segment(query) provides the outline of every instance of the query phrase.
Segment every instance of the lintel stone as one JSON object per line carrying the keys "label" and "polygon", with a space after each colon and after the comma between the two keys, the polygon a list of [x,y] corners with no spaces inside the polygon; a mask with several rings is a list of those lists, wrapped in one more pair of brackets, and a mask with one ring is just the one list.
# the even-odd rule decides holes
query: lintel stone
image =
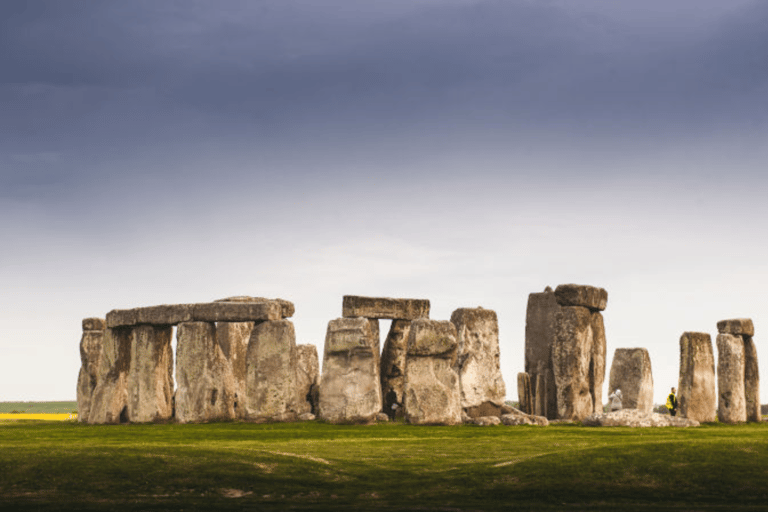
{"label": "lintel stone", "polygon": [[278,298],[274,299],[270,299],[261,297],[241,296],[234,296],[227,298],[216,300],[217,303],[224,302],[252,303],[265,302],[276,302],[280,304],[282,316],[283,319],[292,317],[295,313],[295,305],[290,301]]}
{"label": "lintel stone", "polygon": [[718,332],[721,334],[728,334],[739,335],[754,336],[754,328],[753,321],[748,318],[743,318],[739,319],[731,319],[719,321],[717,324]]}
{"label": "lintel stone", "polygon": [[423,299],[405,299],[352,296],[343,296],[343,317],[360,317],[382,319],[392,319],[413,320],[421,318],[429,318],[430,306],[429,300]]}
{"label": "lintel stone", "polygon": [[93,318],[86,318],[82,320],[82,331],[102,331],[105,329],[106,325],[105,319],[92,317]]}
{"label": "lintel stone", "polygon": [[188,322],[192,320],[192,305],[186,304],[179,304],[175,305],[161,305],[136,308],[136,324],[165,325],[175,325],[182,322]]}
{"label": "lintel stone", "polygon": [[562,284],[557,286],[554,293],[558,304],[562,306],[580,306],[588,308],[592,310],[602,311],[606,308],[608,295],[606,289],[586,285],[566,284]]}

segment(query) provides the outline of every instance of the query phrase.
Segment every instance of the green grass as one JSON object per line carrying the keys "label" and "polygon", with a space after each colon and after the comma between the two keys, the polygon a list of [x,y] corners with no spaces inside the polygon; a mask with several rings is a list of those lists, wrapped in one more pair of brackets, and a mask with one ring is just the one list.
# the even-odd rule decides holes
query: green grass
{"label": "green grass", "polygon": [[61,413],[71,413],[77,411],[77,401],[56,401],[54,402],[0,402],[0,413],[10,413],[15,411],[21,413],[38,414]]}
{"label": "green grass", "polygon": [[420,427],[397,424],[366,426],[334,426],[314,422],[259,425],[242,423],[91,426],[70,422],[0,421],[0,508],[27,510],[109,509],[118,510],[318,510],[464,510],[559,509],[764,510],[768,504],[768,425],[709,425],[694,429],[589,428],[572,425],[538,427]]}

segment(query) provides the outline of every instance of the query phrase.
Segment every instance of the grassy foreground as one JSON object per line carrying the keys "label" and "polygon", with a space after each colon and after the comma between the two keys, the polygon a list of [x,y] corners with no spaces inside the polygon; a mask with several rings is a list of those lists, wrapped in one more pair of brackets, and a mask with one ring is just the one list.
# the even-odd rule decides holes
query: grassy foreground
{"label": "grassy foreground", "polygon": [[589,428],[571,425],[544,427],[420,427],[397,424],[366,426],[334,426],[314,422],[260,425],[242,423],[91,426],[72,422],[21,421],[0,421],[0,508],[20,510],[286,510],[425,510],[578,509],[764,510],[768,505],[768,425],[706,426],[694,429]]}

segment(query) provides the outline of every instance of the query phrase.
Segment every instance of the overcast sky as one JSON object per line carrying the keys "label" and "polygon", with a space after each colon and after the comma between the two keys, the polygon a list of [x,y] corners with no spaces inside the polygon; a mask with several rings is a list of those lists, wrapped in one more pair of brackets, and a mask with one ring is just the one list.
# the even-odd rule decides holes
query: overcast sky
{"label": "overcast sky", "polygon": [[[481,306],[497,311],[500,323],[501,361],[509,399],[517,400],[516,374],[523,369],[527,295],[564,282],[607,288],[608,372],[615,348],[646,347],[651,354],[657,404],[678,380],[680,334],[689,330],[715,334],[718,319],[752,317],[763,374],[768,375],[768,199],[768,2],[756,0],[648,0],[644,2],[544,0],[234,1],[2,1],[0,8],[0,401],[75,399],[82,317],[103,316],[111,309],[169,303],[203,302],[233,295],[277,296],[295,301],[297,342],[323,345],[327,321],[340,316],[343,294],[431,299],[433,319],[447,319],[455,308]],[[768,377],[763,377],[762,402],[768,402]]]}

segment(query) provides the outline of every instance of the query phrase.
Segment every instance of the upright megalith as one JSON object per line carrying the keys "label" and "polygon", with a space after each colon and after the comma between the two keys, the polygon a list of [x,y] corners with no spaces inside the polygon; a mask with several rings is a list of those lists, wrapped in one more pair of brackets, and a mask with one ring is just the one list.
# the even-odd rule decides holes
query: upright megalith
{"label": "upright megalith", "polygon": [[128,420],[132,422],[153,422],[170,420],[173,414],[173,397],[174,383],[173,378],[172,327],[163,325],[138,325],[132,328],[133,339],[127,389],[128,395]]}
{"label": "upright megalith", "polygon": [[454,311],[451,316],[451,321],[455,326],[457,334],[457,347],[456,370],[459,376],[461,392],[461,405],[468,416],[473,418],[483,416],[500,415],[505,398],[506,390],[500,368],[499,331],[496,311],[482,308],[461,308]]}
{"label": "upright megalith", "polygon": [[411,324],[411,320],[393,320],[382,350],[380,366],[380,375],[383,405],[383,411],[392,419],[402,416],[404,381],[408,338]]}
{"label": "upright megalith", "polygon": [[228,367],[231,372],[234,414],[236,418],[245,419],[246,381],[247,350],[250,338],[255,322],[217,322],[215,325],[216,343],[220,350],[224,359],[229,363]]}
{"label": "upright megalith", "polygon": [[252,330],[247,352],[245,409],[246,419],[253,421],[294,421],[297,416],[298,401],[296,383],[297,352],[294,325],[289,320],[272,320],[256,324]]}
{"label": "upright megalith", "polygon": [[579,420],[602,408],[602,386],[605,374],[606,339],[602,311],[607,306],[607,293],[604,289],[590,286],[567,284],[558,286],[555,291],[548,287],[544,292],[529,294],[526,322],[526,337],[525,368],[531,379],[532,396],[535,414],[541,414],[550,419],[568,419]]}
{"label": "upright megalith", "polygon": [[753,422],[761,422],[761,417],[759,395],[759,374],[756,348],[753,340],[754,332],[754,326],[751,319],[737,319],[724,320],[717,323],[719,333],[717,337],[718,353],[718,406],[720,422],[733,423],[748,421]]}
{"label": "upright megalith", "polygon": [[129,421],[128,416],[128,381],[131,359],[131,349],[134,337],[132,327],[121,327],[111,328],[107,327],[104,332],[103,345],[99,362],[99,374],[94,392],[93,391],[87,423],[121,423]]}
{"label": "upright megalith", "polygon": [[620,348],[615,351],[610,372],[609,387],[611,391],[618,389],[622,390],[622,409],[634,409],[651,414],[653,407],[653,381],[650,356],[646,348]]}
{"label": "upright megalith", "polygon": [[324,355],[319,397],[319,418],[330,423],[369,423],[375,421],[377,415],[382,409],[382,402],[378,360],[374,353],[375,342],[371,324],[366,317],[332,319],[328,325],[324,349]]}
{"label": "upright megalith", "polygon": [[455,368],[458,347],[456,327],[452,322],[421,319],[413,321],[410,329],[407,348],[407,358],[404,382],[404,415],[407,422],[414,424],[436,424],[451,425],[461,423],[461,392],[459,376]]}
{"label": "upright megalith", "polygon": [[82,334],[80,344],[80,350],[81,366],[78,377],[77,389],[78,419],[82,422],[87,422],[89,416],[92,396],[100,377],[100,371],[99,366],[103,344],[105,325],[104,319],[98,318],[87,318],[82,320]]}
{"label": "upright megalith", "polygon": [[317,350],[315,345],[307,344],[297,345],[296,385],[298,398],[297,411],[299,415],[309,413],[317,415],[318,398],[319,388],[319,362]]}
{"label": "upright megalith", "polygon": [[517,384],[519,404],[519,410],[526,414],[533,414],[534,406],[532,397],[530,376],[524,372],[519,372],[517,378]]}
{"label": "upright megalith", "polygon": [[176,370],[175,417],[178,422],[183,423],[235,419],[236,386],[232,370],[232,365],[219,342],[216,323],[208,322],[184,322],[179,324],[177,329]]}
{"label": "upright megalith", "polygon": [[680,339],[680,368],[678,390],[679,413],[682,417],[702,422],[713,422],[716,418],[715,365],[711,339],[709,334],[696,332],[684,332]]}

